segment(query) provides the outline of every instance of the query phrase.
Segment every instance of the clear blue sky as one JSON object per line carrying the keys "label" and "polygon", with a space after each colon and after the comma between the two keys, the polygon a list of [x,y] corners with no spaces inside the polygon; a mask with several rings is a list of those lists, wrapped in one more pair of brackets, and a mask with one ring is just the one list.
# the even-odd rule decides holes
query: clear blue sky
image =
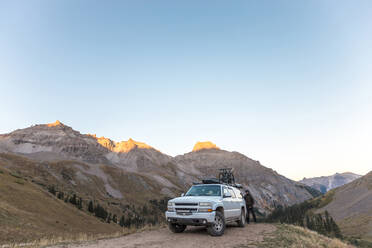
{"label": "clear blue sky", "polygon": [[66,0],[62,1],[4,0],[0,2],[0,134],[35,124],[53,122],[57,119],[83,133],[95,133],[118,141],[130,138],[145,142],[170,155],[182,154],[190,151],[196,141],[209,140],[224,149],[238,151],[293,179],[351,171],[364,174],[372,168],[372,1],[264,1],[88,1]]}

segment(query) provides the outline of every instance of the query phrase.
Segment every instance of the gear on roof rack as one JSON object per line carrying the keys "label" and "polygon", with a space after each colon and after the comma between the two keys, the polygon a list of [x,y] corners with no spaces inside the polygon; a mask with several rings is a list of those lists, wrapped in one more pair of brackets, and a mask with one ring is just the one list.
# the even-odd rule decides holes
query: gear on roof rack
{"label": "gear on roof rack", "polygon": [[233,173],[233,168],[221,168],[219,174],[219,182],[231,185],[235,184],[235,179]]}
{"label": "gear on roof rack", "polygon": [[219,169],[219,177],[217,178],[210,178],[202,179],[202,182],[193,182],[193,185],[204,184],[223,184],[233,186],[237,188],[243,188],[241,184],[237,184],[235,181],[235,178],[233,174],[233,168],[223,168]]}

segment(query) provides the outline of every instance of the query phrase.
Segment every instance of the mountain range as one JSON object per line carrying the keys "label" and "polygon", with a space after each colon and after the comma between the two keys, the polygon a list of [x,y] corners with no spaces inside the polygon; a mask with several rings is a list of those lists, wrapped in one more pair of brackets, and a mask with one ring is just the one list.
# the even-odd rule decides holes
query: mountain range
{"label": "mountain range", "polygon": [[316,177],[312,178],[305,178],[300,181],[299,182],[309,186],[324,193],[332,189],[349,183],[361,177],[361,175],[355,174],[350,172],[346,172],[344,173],[337,173],[333,175],[329,176]]}
{"label": "mountain range", "polygon": [[186,191],[192,184],[205,178],[216,177],[220,168],[233,168],[236,180],[246,189],[250,190],[255,199],[258,215],[265,215],[279,206],[288,206],[305,201],[321,194],[320,190],[329,192],[322,196],[322,208],[313,210],[321,212],[328,211],[340,226],[344,234],[372,240],[371,226],[372,172],[355,180],[359,175],[348,173],[336,174],[329,177],[313,178],[295,182],[262,165],[257,161],[237,152],[226,151],[209,141],[197,142],[191,152],[172,157],[145,143],[133,140],[116,142],[107,138],[89,134],[83,134],[56,120],[56,123],[36,125],[0,135],[0,218],[0,243],[6,241],[24,241],[58,233],[69,235],[82,231],[90,233],[111,233],[121,229],[118,225],[104,223],[88,212],[80,211],[68,204],[71,198],[62,197],[62,202],[47,192],[62,192],[69,196],[77,196],[86,208],[89,202],[102,206],[115,216],[137,216],[139,209],[144,212],[145,206],[166,204],[166,199],[177,196]]}
{"label": "mountain range", "polygon": [[278,205],[289,205],[301,202],[312,197],[312,191],[306,186],[291,180],[262,165],[257,161],[237,152],[230,152],[221,149],[211,142],[198,142],[191,152],[173,157],[165,154],[144,143],[129,139],[128,141],[116,142],[104,137],[99,137],[95,135],[83,134],[56,120],[56,123],[36,125],[23,129],[19,129],[7,134],[0,135],[0,163],[7,168],[15,170],[22,174],[28,175],[38,182],[45,185],[52,185],[67,191],[73,191],[85,198],[93,198],[102,201],[114,201],[118,204],[140,204],[153,198],[166,197],[174,197],[185,191],[194,182],[207,177],[217,176],[218,169],[226,167],[233,168],[237,181],[250,190],[255,198],[258,211],[263,214],[269,211]]}

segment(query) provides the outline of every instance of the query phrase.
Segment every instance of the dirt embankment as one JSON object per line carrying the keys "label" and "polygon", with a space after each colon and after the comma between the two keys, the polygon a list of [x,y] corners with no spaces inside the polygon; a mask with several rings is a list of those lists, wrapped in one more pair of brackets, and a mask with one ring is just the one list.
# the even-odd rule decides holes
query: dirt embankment
{"label": "dirt embankment", "polygon": [[266,224],[251,224],[243,228],[232,226],[227,228],[224,235],[220,237],[213,237],[209,236],[205,228],[201,227],[188,227],[184,233],[176,234],[171,233],[168,229],[164,228],[158,230],[141,232],[118,238],[91,242],[82,244],[78,244],[60,245],[55,248],[102,248],[125,248],[134,247],[138,248],[143,247],[160,248],[173,248],[175,247],[182,248],[213,247],[217,248],[234,247],[256,247],[254,244],[262,242],[265,235],[273,232],[277,229],[274,225]]}

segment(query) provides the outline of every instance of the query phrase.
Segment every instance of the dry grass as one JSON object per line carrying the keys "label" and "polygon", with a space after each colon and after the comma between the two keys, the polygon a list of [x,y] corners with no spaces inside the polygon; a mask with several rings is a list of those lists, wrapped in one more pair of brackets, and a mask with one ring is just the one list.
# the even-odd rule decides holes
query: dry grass
{"label": "dry grass", "polygon": [[[94,237],[99,234],[110,235],[121,230],[119,225],[105,223],[86,212],[79,210],[71,204],[67,204],[57,198],[46,191],[46,185],[54,185],[56,189],[70,194],[75,193],[85,201],[85,209],[89,199],[93,199],[111,213],[120,217],[123,213],[123,208],[126,204],[139,205],[148,204],[148,200],[156,198],[161,190],[161,185],[147,177],[134,173],[118,172],[118,169],[101,164],[101,170],[111,177],[110,182],[119,188],[124,197],[123,199],[116,199],[107,195],[103,180],[97,176],[83,173],[88,166],[84,163],[73,161],[42,162],[11,154],[0,153],[0,245],[12,243],[27,243],[40,238],[58,235],[58,239],[64,239],[82,232],[86,235]],[[78,170],[88,178],[87,182],[75,177]],[[66,174],[77,184],[75,186],[61,176]]]}
{"label": "dry grass", "polygon": [[51,195],[41,188],[21,177],[15,177],[8,169],[3,168],[0,163],[0,168],[4,172],[0,174],[0,245],[12,243],[28,243],[33,240],[58,235],[62,237],[76,236],[77,233],[85,232],[89,235],[94,236],[98,234],[109,234],[117,232],[121,230],[120,225],[103,223],[98,219],[79,210],[70,204],[67,204]]}
{"label": "dry grass", "polygon": [[347,244],[338,239],[333,239],[319,234],[315,232],[301,227],[291,225],[281,224],[277,225],[277,230],[271,234],[267,235],[262,242],[256,243],[252,243],[238,247],[241,247],[275,248],[285,247],[286,248],[318,248],[322,247],[327,248],[351,248],[355,246]]}
{"label": "dry grass", "polygon": [[[69,192],[73,192],[84,199],[92,199],[104,206],[108,211],[119,216],[122,214],[122,209],[117,205],[142,205],[146,203],[151,199],[159,199],[164,198],[160,193],[164,186],[149,176],[131,172],[126,172],[112,166],[101,164],[99,169],[109,177],[110,184],[122,193],[124,199],[116,199],[107,194],[104,180],[98,176],[83,172],[90,168],[87,164],[77,161],[66,160],[51,162],[45,162],[35,161],[28,158],[12,154],[8,154],[0,153],[0,170],[2,165],[14,172],[17,171],[17,175],[27,178],[31,181],[43,186],[54,185],[58,191]],[[180,188],[183,187],[170,175],[166,174],[162,176]],[[82,180],[77,177],[77,171],[85,176],[87,180]],[[64,179],[62,175],[66,175],[74,181],[75,185],[71,184],[69,180]],[[171,165],[161,165],[167,167],[171,168]],[[177,196],[182,190],[175,192]],[[107,204],[112,202],[116,204]]]}
{"label": "dry grass", "polygon": [[368,240],[372,240],[372,209],[371,205],[372,193],[371,189],[372,183],[372,172],[350,183],[334,189],[330,191],[320,199],[320,203],[317,213],[324,212],[326,209],[339,226],[344,236],[355,238],[359,238]]}
{"label": "dry grass", "polygon": [[70,244],[77,244],[94,241],[106,239],[116,238],[138,232],[147,231],[158,229],[164,226],[146,226],[140,229],[132,228],[124,228],[120,231],[109,234],[91,234],[83,233],[73,234],[69,234],[61,236],[52,236],[41,238],[32,242],[24,243],[17,243],[7,244],[0,247],[1,248],[16,248],[20,247],[33,248],[42,247],[59,246],[63,247],[63,245]]}
{"label": "dry grass", "polygon": [[[372,215],[368,214],[360,214],[358,215],[349,217],[344,219],[339,222],[339,225],[342,231],[342,233],[348,236],[359,238],[363,238],[367,240],[372,240]],[[369,212],[372,213],[372,211]]]}

